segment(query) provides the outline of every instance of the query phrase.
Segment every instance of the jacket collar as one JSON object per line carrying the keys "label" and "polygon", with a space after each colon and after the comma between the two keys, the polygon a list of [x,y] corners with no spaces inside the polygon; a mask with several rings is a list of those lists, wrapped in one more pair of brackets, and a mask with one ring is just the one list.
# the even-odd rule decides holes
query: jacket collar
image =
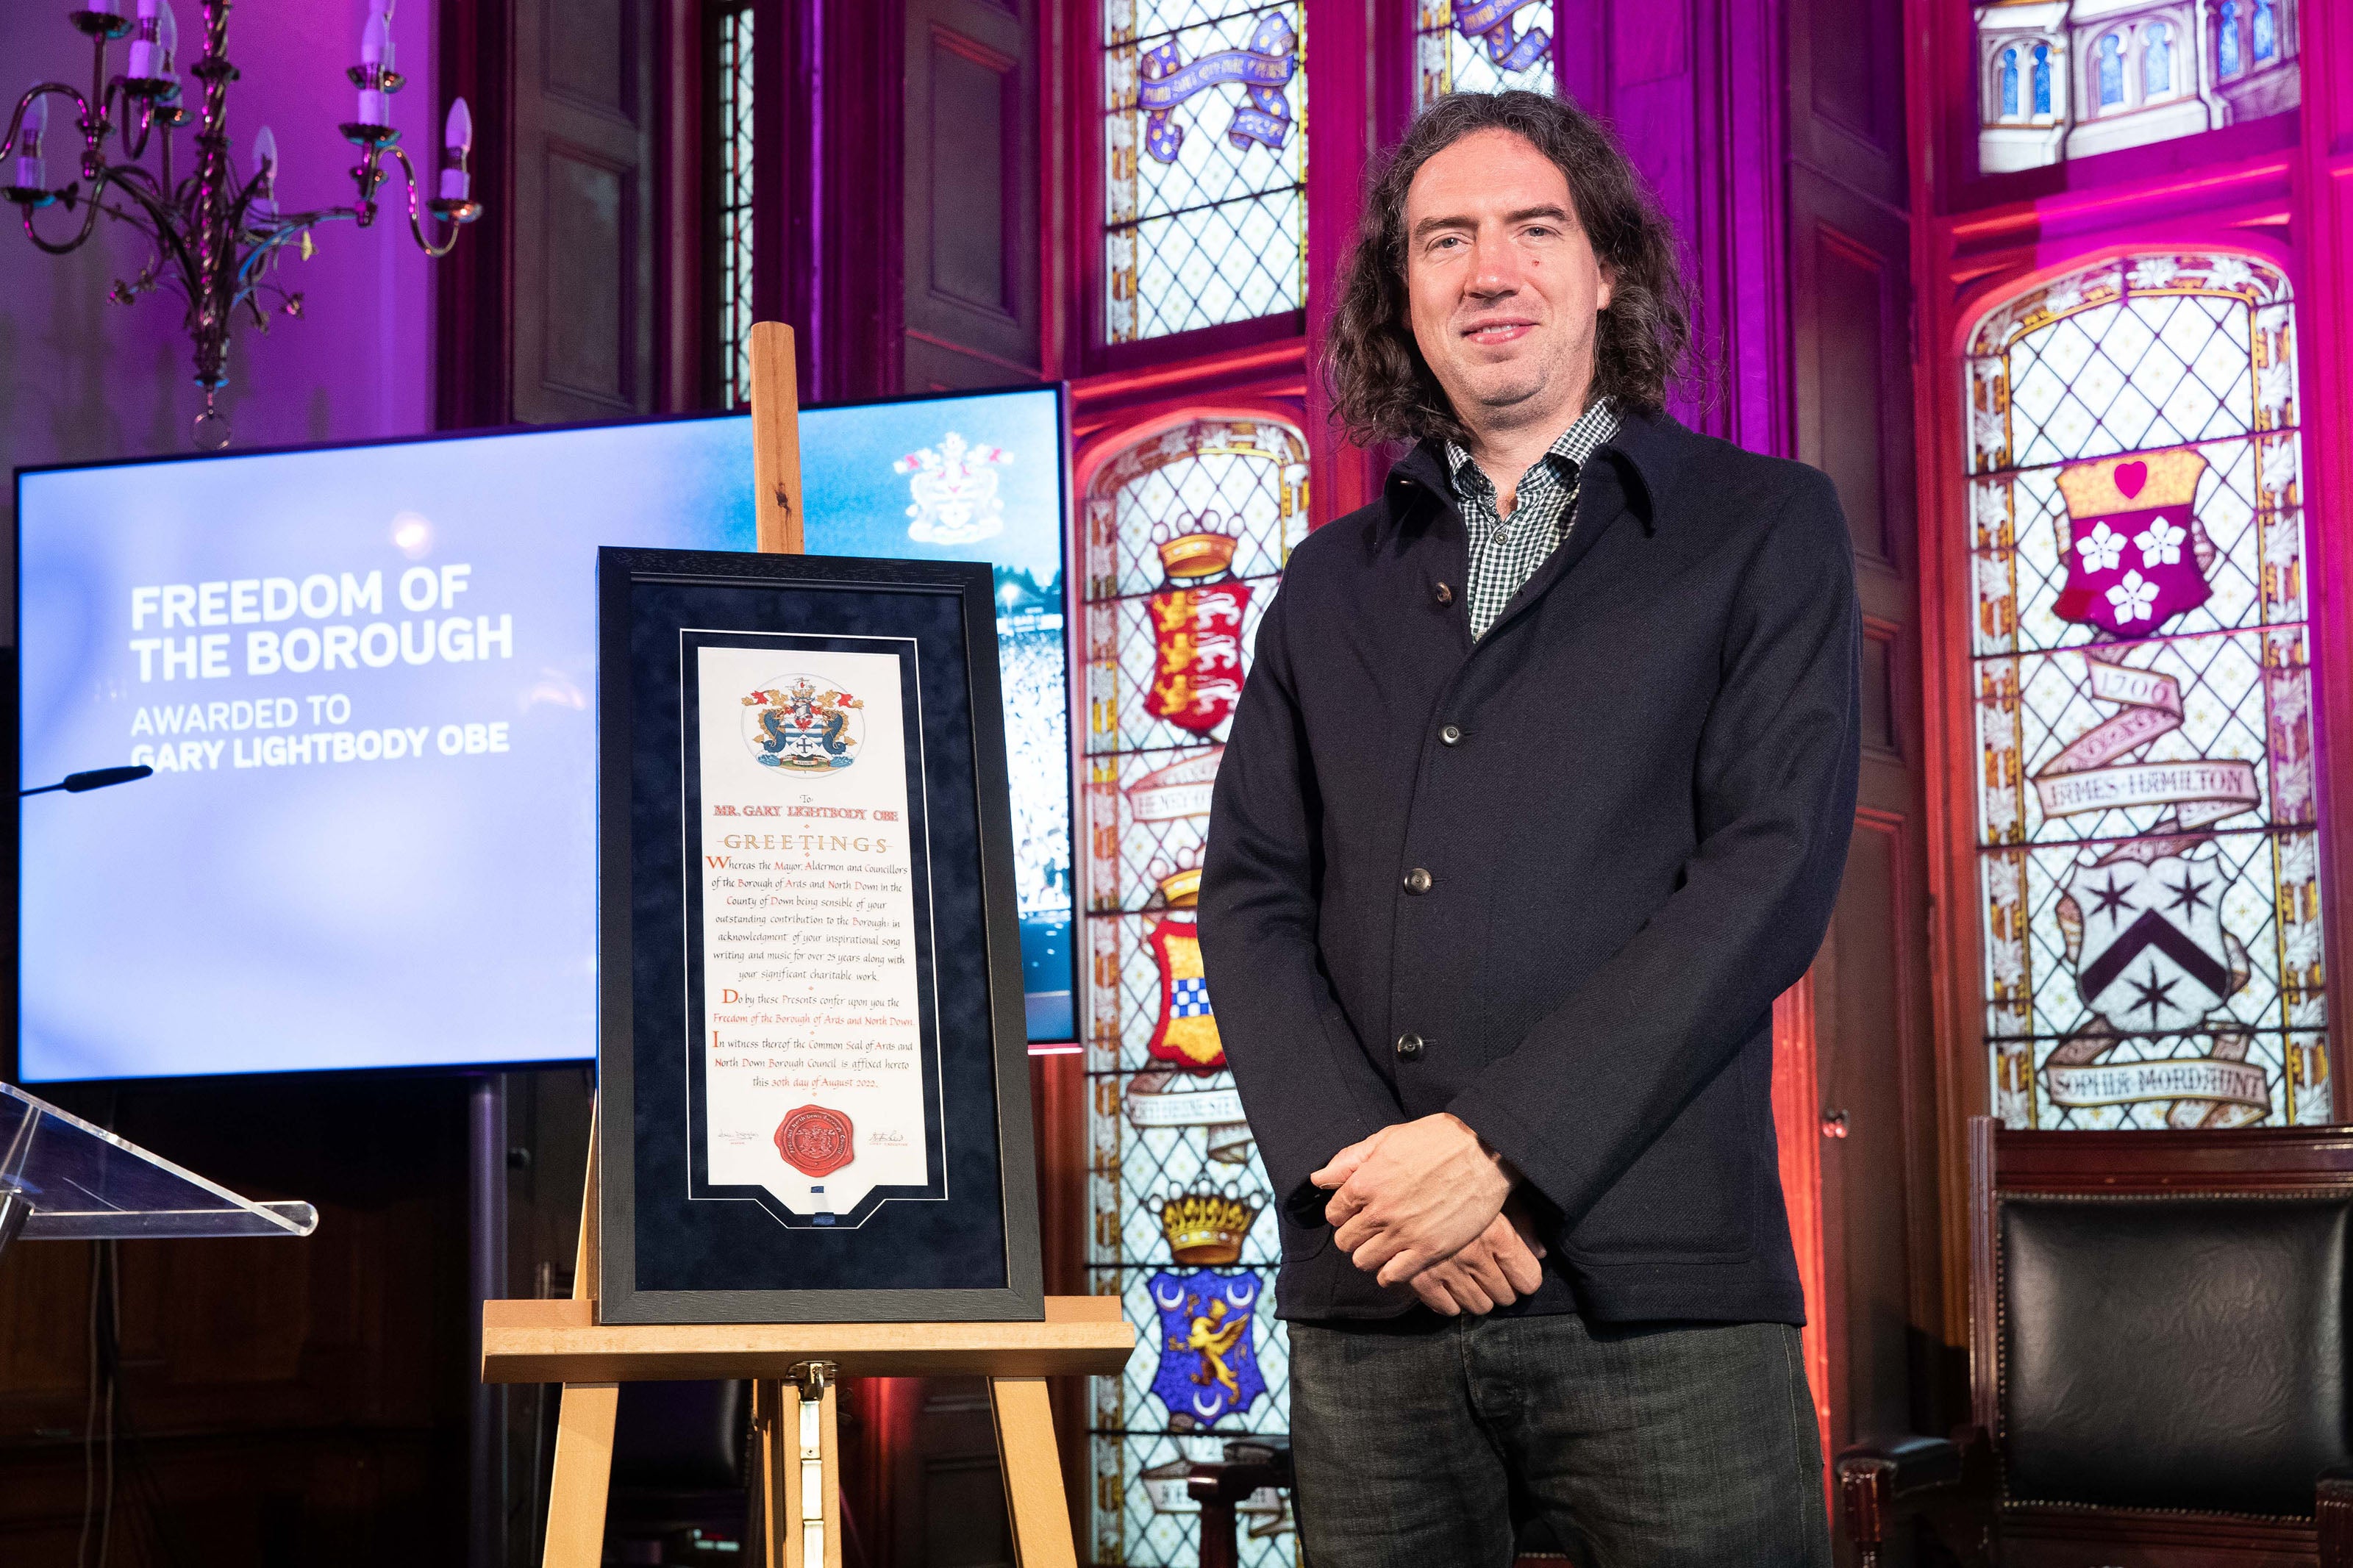
{"label": "jacket collar", "polygon": [[[1621,409],[1618,433],[1594,451],[1588,462],[1609,462],[1618,471],[1628,510],[1649,531],[1661,524],[1659,499],[1669,491],[1669,477],[1694,435],[1669,415]],[[1429,437],[1419,442],[1391,467],[1384,489],[1388,522],[1400,529],[1427,503],[1434,500],[1448,516],[1457,515],[1443,438]]]}

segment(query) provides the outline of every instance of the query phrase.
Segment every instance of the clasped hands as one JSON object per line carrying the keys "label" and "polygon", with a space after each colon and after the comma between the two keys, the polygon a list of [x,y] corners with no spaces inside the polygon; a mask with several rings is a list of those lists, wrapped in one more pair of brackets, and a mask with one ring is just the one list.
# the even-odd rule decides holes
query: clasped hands
{"label": "clasped hands", "polygon": [[1502,1158],[1485,1147],[1472,1128],[1450,1113],[1390,1126],[1341,1151],[1309,1180],[1333,1194],[1324,1210],[1339,1246],[1384,1287],[1408,1283],[1425,1304],[1444,1315],[1482,1314],[1535,1290],[1543,1277],[1537,1261],[1546,1252],[1514,1194],[1514,1178]]}

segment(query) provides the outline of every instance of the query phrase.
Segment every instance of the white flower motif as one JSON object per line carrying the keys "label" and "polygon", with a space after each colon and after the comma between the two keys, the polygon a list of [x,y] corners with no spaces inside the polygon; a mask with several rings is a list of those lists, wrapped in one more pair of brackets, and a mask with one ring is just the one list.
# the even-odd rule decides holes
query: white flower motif
{"label": "white flower motif", "polygon": [[2122,584],[2108,588],[2106,597],[2116,609],[2118,622],[2125,624],[2152,617],[2152,606],[2158,591],[2157,585],[2147,581],[2137,571],[2128,571]]}
{"label": "white flower motif", "polygon": [[2186,531],[2168,521],[2160,516],[2153,520],[2148,527],[2135,538],[2134,542],[2140,549],[2142,564],[2147,567],[2178,563],[2180,559],[2181,545],[2186,537]]}
{"label": "white flower motif", "polygon": [[2092,532],[2076,541],[2075,549],[2083,558],[2085,570],[2095,573],[2112,570],[2119,564],[2125,542],[2123,536],[2112,531],[2105,521],[2096,523]]}
{"label": "white flower motif", "polygon": [[2231,291],[2243,288],[2252,288],[2255,281],[2254,273],[2242,259],[2231,257],[2214,257],[2208,261],[2206,268],[2209,283],[2221,291]]}

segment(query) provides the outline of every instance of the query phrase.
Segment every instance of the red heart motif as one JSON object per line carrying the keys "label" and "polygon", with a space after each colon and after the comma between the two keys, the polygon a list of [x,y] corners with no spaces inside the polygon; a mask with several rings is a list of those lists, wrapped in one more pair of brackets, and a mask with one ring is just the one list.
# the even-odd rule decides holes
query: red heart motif
{"label": "red heart motif", "polygon": [[2148,470],[2146,461],[2135,461],[2118,464],[2114,470],[2114,479],[2117,489],[2126,499],[2137,498],[2146,485]]}

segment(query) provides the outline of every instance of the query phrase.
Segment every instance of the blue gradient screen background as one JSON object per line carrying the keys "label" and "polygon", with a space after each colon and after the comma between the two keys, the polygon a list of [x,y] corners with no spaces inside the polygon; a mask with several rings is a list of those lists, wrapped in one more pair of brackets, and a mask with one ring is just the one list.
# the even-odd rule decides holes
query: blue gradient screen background
{"label": "blue gradient screen background", "polygon": [[[749,417],[733,416],[22,473],[17,483],[22,781],[137,760],[159,768],[153,779],[80,795],[47,794],[21,803],[20,1075],[26,1081],[526,1062],[595,1054],[595,552],[599,544],[748,551],[754,544]],[[801,443],[810,553],[987,560],[996,570],[1031,1037],[1071,1037],[1070,813],[1063,608],[1063,458],[1058,393],[1049,389],[803,411]],[[973,447],[995,447],[996,511],[956,544],[925,540],[902,459],[941,447],[951,431]]]}

